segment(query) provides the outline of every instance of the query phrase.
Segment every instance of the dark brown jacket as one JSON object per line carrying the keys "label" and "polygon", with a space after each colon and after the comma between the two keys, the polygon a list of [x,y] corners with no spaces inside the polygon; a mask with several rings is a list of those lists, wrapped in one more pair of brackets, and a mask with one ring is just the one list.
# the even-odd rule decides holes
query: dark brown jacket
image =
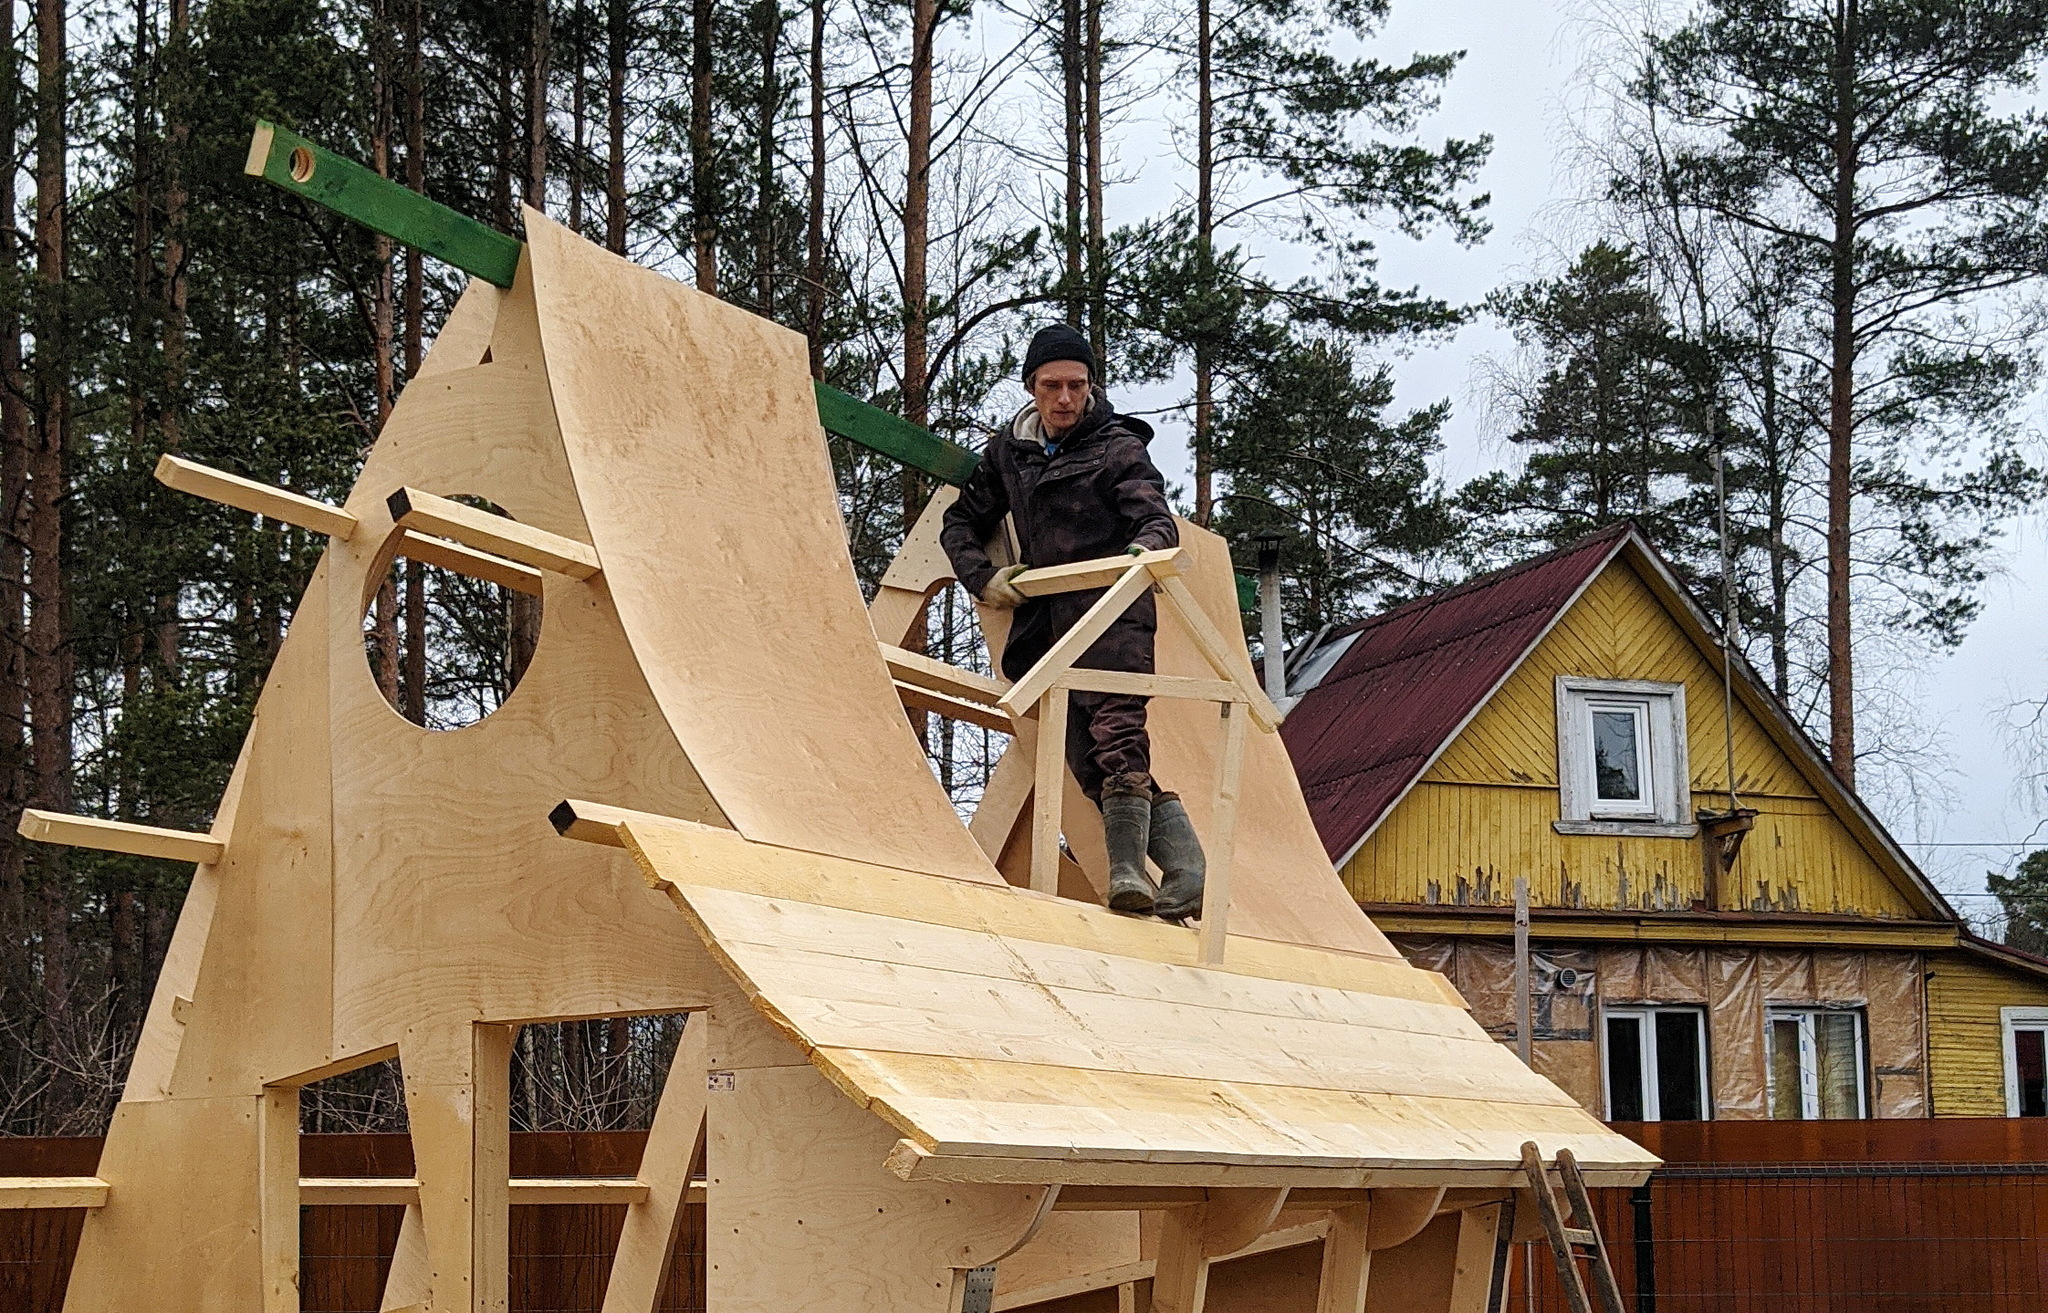
{"label": "dark brown jacket", "polygon": [[[992,436],[983,457],[945,517],[941,540],[961,583],[978,597],[996,570],[983,547],[1008,513],[1012,515],[1024,562],[1038,568],[1119,555],[1134,545],[1150,550],[1178,545],[1178,530],[1166,501],[1164,481],[1145,450],[1153,431],[1145,421],[1117,414],[1098,390],[1087,414],[1050,455],[1036,437],[1036,413],[1030,406]],[[1100,589],[1030,599],[1017,609],[1001,664],[1007,678],[1019,678],[1101,597]],[[1152,672],[1156,611],[1150,593],[1136,601],[1090,648],[1077,664],[1088,668]]]}

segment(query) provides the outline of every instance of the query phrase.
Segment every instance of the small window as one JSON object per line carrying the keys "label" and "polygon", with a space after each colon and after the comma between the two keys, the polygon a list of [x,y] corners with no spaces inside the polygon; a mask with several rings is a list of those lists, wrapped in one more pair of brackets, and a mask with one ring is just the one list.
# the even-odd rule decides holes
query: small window
{"label": "small window", "polygon": [[1645,1008],[1608,1009],[1605,1013],[1605,1071],[1609,1121],[1705,1120],[1708,1114],[1704,1015],[1699,1008]]}
{"label": "small window", "polygon": [[1783,1120],[1852,1119],[1868,1116],[1863,1024],[1862,1013],[1849,1010],[1774,1010],[1767,1011],[1768,1094],[1771,1117]]}
{"label": "small window", "polygon": [[2048,1117],[2048,1008],[2009,1007],[2001,1010],[2003,1024],[2007,1114],[2016,1117]]}
{"label": "small window", "polygon": [[1654,836],[1691,837],[1697,832],[1690,818],[1684,728],[1684,690],[1682,684],[1639,681],[1601,681],[1565,677],[1557,681],[1561,817],[1554,828],[1566,834],[1647,833]]}

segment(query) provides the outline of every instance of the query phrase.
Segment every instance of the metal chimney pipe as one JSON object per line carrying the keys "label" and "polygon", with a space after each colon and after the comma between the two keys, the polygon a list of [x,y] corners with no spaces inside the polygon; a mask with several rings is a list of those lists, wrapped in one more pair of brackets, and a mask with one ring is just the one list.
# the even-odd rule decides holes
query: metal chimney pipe
{"label": "metal chimney pipe", "polygon": [[1276,705],[1282,704],[1287,696],[1286,661],[1282,619],[1279,565],[1282,545],[1287,535],[1279,531],[1269,530],[1256,535],[1254,540],[1258,547],[1264,678],[1267,695]]}

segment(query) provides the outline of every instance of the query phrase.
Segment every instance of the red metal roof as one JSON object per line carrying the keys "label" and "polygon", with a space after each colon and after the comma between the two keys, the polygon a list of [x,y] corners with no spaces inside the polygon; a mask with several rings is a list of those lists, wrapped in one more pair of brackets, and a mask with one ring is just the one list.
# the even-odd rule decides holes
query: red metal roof
{"label": "red metal roof", "polygon": [[1328,635],[1326,643],[1358,635],[1333,669],[1290,710],[1281,729],[1317,828],[1334,862],[1344,858],[1403,794],[1450,738],[1510,672],[1589,579],[1611,558],[1632,530],[1626,523],[1608,527],[1572,545],[1391,610]]}

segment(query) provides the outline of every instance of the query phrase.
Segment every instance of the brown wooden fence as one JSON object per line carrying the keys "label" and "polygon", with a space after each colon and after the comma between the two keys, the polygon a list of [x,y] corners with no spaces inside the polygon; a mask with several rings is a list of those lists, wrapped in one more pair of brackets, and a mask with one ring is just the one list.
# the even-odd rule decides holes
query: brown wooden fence
{"label": "brown wooden fence", "polygon": [[[1960,1120],[1787,1123],[1669,1123],[1618,1127],[1666,1159],[1667,1164],[1642,1191],[1600,1191],[1601,1218],[1632,1313],[2003,1313],[2048,1308],[2048,1120]],[[512,1303],[515,1313],[596,1313],[624,1207],[550,1205],[514,1209]],[[302,1212],[302,1308],[308,1313],[374,1313],[403,1210],[394,1207],[319,1207]],[[0,1311],[58,1313],[82,1211],[0,1211]],[[513,1169],[516,1176],[624,1176],[636,1171],[645,1135],[621,1132],[514,1135]],[[408,1176],[413,1169],[405,1136],[307,1136],[301,1166],[308,1176]],[[0,1139],[0,1175],[91,1175],[99,1154],[96,1140]],[[703,1215],[697,1207],[687,1215],[660,1307],[666,1313],[704,1309]],[[1519,1262],[1502,1313],[1558,1313],[1564,1306],[1538,1249],[1534,1292],[1524,1288]]]}

